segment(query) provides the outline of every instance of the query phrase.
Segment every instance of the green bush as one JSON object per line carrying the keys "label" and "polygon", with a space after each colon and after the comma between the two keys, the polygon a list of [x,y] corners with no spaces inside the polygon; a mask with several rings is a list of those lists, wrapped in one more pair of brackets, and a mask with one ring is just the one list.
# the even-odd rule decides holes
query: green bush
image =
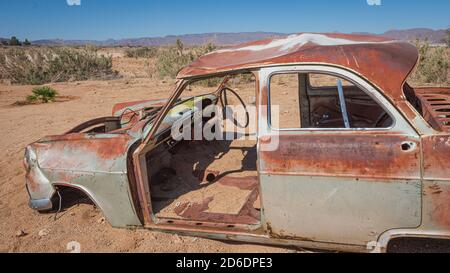
{"label": "green bush", "polygon": [[18,37],[12,36],[9,42],[9,45],[12,46],[20,46],[21,44],[21,42],[16,38]]}
{"label": "green bush", "polygon": [[10,79],[12,83],[21,84],[30,84],[35,85],[53,82],[71,81],[86,80],[94,78],[112,78],[117,76],[117,72],[112,70],[112,57],[97,54],[97,50],[92,47],[85,47],[80,49],[76,49],[63,47],[55,47],[53,48],[11,48],[3,52],[0,56],[0,78],[6,79]]}
{"label": "green bush", "polygon": [[420,56],[418,65],[415,71],[412,76],[412,79],[420,83],[446,84],[450,82],[448,77],[450,70],[450,58],[449,49],[444,47],[431,47],[427,41],[423,42],[417,41],[416,45],[419,51]]}
{"label": "green bush", "polygon": [[154,47],[139,47],[135,48],[130,48],[125,50],[125,55],[130,58],[153,58],[157,56],[158,52],[158,48]]}
{"label": "green bush", "polygon": [[180,40],[179,40],[175,46],[170,46],[162,49],[158,56],[156,64],[156,68],[160,77],[168,77],[175,78],[179,70],[201,56],[206,54],[212,51],[216,48],[213,44],[208,44],[203,46],[195,47],[186,50]]}
{"label": "green bush", "polygon": [[32,90],[32,95],[27,96],[26,100],[29,102],[34,102],[39,101],[44,103],[48,103],[50,101],[54,101],[56,97],[57,93],[58,94],[56,90],[52,88],[47,86],[42,86],[44,87],[37,87]]}

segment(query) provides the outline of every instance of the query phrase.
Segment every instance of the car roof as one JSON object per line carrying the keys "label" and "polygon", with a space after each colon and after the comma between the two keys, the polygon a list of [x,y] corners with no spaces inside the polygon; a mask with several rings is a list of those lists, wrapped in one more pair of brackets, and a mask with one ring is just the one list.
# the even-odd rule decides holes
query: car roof
{"label": "car roof", "polygon": [[337,66],[355,72],[379,88],[385,95],[393,100],[404,100],[402,87],[408,76],[416,65],[418,58],[418,52],[415,46],[409,43],[372,35],[361,35],[326,33],[299,33],[280,38],[265,39],[217,50],[201,57],[179,71],[177,78],[182,79],[187,79],[214,75],[246,70],[255,70],[263,67],[298,64],[321,64]]}

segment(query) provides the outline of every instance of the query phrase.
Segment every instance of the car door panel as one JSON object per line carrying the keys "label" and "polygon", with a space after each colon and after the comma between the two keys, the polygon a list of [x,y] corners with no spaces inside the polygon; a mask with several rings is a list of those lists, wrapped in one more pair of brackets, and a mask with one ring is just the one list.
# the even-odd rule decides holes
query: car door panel
{"label": "car door panel", "polygon": [[[258,131],[258,166],[260,175],[262,204],[266,230],[272,237],[366,246],[369,242],[376,241],[383,232],[393,229],[415,228],[421,225],[421,213],[422,187],[420,137],[398,110],[372,86],[358,76],[338,68],[323,66],[307,65],[262,69],[260,73],[260,99]],[[389,128],[359,129],[306,128],[279,130],[271,128],[269,119],[270,115],[269,78],[276,73],[305,73],[302,71],[331,73],[352,81],[361,88],[391,116],[393,121]]]}
{"label": "car door panel", "polygon": [[[279,147],[276,151],[260,152],[260,176],[264,210],[268,227],[273,236],[285,238],[298,238],[310,240],[363,245],[376,240],[379,234],[391,228],[417,227],[420,223],[421,213],[419,204],[421,200],[420,157],[419,146],[415,139],[402,136],[383,135],[375,136],[368,134],[357,136],[352,134],[290,135],[280,134]],[[413,143],[417,147],[411,151],[403,151],[401,146],[403,142]]]}

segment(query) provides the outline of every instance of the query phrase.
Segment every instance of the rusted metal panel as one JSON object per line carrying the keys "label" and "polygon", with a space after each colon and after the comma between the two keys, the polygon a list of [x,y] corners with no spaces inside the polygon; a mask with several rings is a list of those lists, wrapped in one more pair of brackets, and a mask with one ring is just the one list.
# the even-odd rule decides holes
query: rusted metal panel
{"label": "rusted metal panel", "polygon": [[417,49],[411,44],[403,42],[393,41],[383,38],[372,36],[337,34],[319,34],[301,33],[282,38],[263,40],[240,45],[226,49],[213,52],[202,57],[180,71],[177,78],[189,78],[204,75],[228,72],[236,70],[251,69],[277,65],[318,63],[334,65],[355,71],[382,89],[386,96],[394,100],[402,100],[402,86],[405,80],[414,67],[418,59]]}
{"label": "rusted metal panel", "polygon": [[31,199],[37,200],[44,199],[49,199],[54,194],[55,190],[51,185],[39,167],[37,155],[35,150],[30,146],[28,146],[25,151],[24,165],[26,173],[25,178],[27,190],[29,194]]}
{"label": "rusted metal panel", "polygon": [[236,224],[240,224],[255,225],[259,224],[259,216],[260,212],[254,209],[253,205],[257,199],[259,194],[259,186],[257,177],[224,177],[215,182],[220,184],[232,186],[240,189],[252,191],[247,198],[244,205],[237,214],[230,214],[208,212],[209,204],[213,201],[213,197],[206,198],[200,203],[193,203],[189,202],[181,203],[175,210],[176,214],[186,219],[191,219],[191,221],[202,221],[209,222],[226,223],[231,225]]}
{"label": "rusted metal panel", "polygon": [[[25,164],[27,171],[27,185],[31,199],[50,199],[58,187],[64,186],[77,188],[87,194],[98,206],[112,225],[118,227],[136,226],[141,225],[137,212],[134,205],[127,174],[127,154],[129,147],[136,140],[127,134],[96,134],[92,135],[79,133],[57,136],[50,136],[30,145],[27,149]],[[35,154],[35,162],[31,163],[31,153]]]}
{"label": "rusted metal panel", "polygon": [[43,139],[32,146],[36,148],[38,154],[40,167],[46,169],[73,170],[91,172],[100,171],[119,172],[126,173],[126,168],[125,159],[128,148],[131,144],[132,138],[128,135],[99,135],[72,134],[68,135],[49,137]]}
{"label": "rusted metal panel", "polygon": [[423,179],[430,181],[438,180],[445,181],[450,181],[450,134],[441,134],[443,135],[425,136],[422,137],[423,156]]}
{"label": "rusted metal panel", "polygon": [[[369,132],[342,134],[332,133],[324,135],[312,135],[308,134],[284,135],[279,135],[279,148],[275,151],[260,151],[261,170],[265,173],[286,175],[299,173],[306,176],[313,175],[338,176],[342,177],[392,179],[416,179],[420,177],[420,144],[416,138]],[[402,150],[402,143],[412,143],[417,148],[407,153]],[[262,146],[266,143],[262,141]]]}
{"label": "rusted metal panel", "polygon": [[423,155],[423,177],[424,181],[423,194],[423,222],[422,229],[430,231],[434,230],[445,231],[448,237],[450,234],[450,134],[441,134],[443,135],[425,136],[422,139]]}
{"label": "rusted metal panel", "polygon": [[[420,145],[415,138],[385,134],[374,135],[368,132],[354,132],[356,133],[310,135],[306,133],[295,135],[279,135],[279,148],[272,152],[259,151],[260,177],[265,218],[271,227],[272,236],[279,238],[296,238],[300,240],[306,240],[347,243],[363,245],[376,240],[378,236],[388,229],[403,228],[417,228],[421,222],[421,200]],[[416,148],[409,152],[403,151],[401,146],[403,142],[413,143]]]}
{"label": "rusted metal panel", "polygon": [[159,108],[163,106],[167,103],[167,99],[161,99],[159,100],[145,100],[130,102],[119,103],[113,106],[112,113],[113,116],[120,116],[124,111],[128,109],[131,110],[138,110],[146,108]]}
{"label": "rusted metal panel", "polygon": [[421,229],[425,230],[434,231],[445,231],[448,237],[450,234],[450,181],[425,181],[423,191],[423,223]]}
{"label": "rusted metal panel", "polygon": [[109,123],[112,124],[117,124],[117,127],[120,123],[120,119],[117,117],[100,117],[102,118],[97,118],[83,123],[73,128],[65,133],[63,134],[67,135],[68,134],[79,133],[84,130],[89,128],[90,127],[99,125],[103,124],[108,125]]}
{"label": "rusted metal panel", "polygon": [[84,192],[100,209],[109,223],[114,227],[126,227],[141,226],[142,224],[138,217],[138,213],[135,209],[129,187],[128,178],[126,173],[90,172],[51,170],[44,170],[47,176],[54,186],[63,186],[76,188]]}
{"label": "rusted metal panel", "polygon": [[372,241],[377,241],[378,236],[388,229],[408,227],[415,228],[419,226],[421,221],[421,179],[415,181],[387,180],[381,182],[377,179],[357,178],[345,178],[310,176],[274,175],[263,174],[260,178],[266,224],[271,236],[278,238],[350,244],[363,246]]}

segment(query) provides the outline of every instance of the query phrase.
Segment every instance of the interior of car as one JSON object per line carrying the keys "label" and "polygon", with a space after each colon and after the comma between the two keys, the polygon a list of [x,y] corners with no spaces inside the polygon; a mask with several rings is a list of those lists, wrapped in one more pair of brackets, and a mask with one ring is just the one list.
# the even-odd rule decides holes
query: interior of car
{"label": "interior of car", "polygon": [[[176,140],[172,137],[166,136],[161,139],[160,144],[146,155],[149,185],[151,196],[152,208],[154,216],[169,222],[177,220],[192,222],[198,225],[206,223],[220,223],[230,228],[238,226],[260,226],[261,210],[256,162],[256,138],[238,137],[234,131],[232,139],[223,137],[224,140],[208,140],[204,139],[188,140]],[[214,103],[223,113],[232,106],[238,106],[245,110],[243,119],[231,118],[236,126],[247,128],[251,123],[247,110],[254,106],[255,88],[255,80],[249,75],[239,75],[224,80],[214,92],[216,100],[212,102],[210,95],[207,101],[202,101],[202,110]],[[200,84],[187,87],[189,95],[205,94],[205,88]],[[225,136],[228,132],[225,128],[226,116],[217,125],[220,129],[221,134]],[[203,125],[217,116],[212,115],[202,119]]]}

